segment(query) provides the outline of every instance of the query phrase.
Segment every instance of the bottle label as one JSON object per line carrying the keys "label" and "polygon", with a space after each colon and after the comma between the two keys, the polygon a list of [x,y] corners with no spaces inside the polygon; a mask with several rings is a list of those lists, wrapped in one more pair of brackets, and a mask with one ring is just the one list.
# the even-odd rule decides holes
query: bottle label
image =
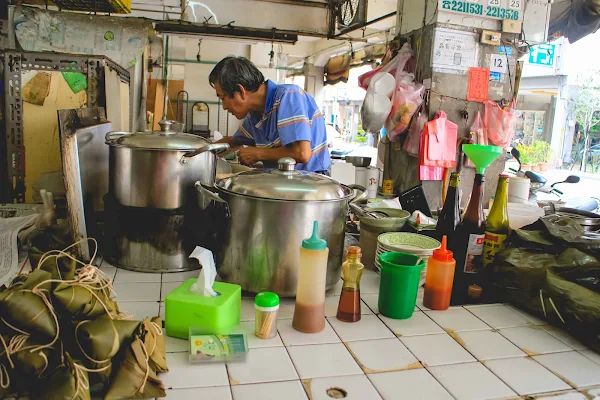
{"label": "bottle label", "polygon": [[485,231],[485,235],[484,244],[483,261],[483,265],[486,266],[491,263],[494,259],[496,254],[504,247],[504,243],[508,235],[503,234],[499,234]]}
{"label": "bottle label", "polygon": [[385,179],[383,182],[382,189],[383,194],[393,194],[393,180],[389,179]]}
{"label": "bottle label", "polygon": [[465,273],[477,273],[478,265],[480,261],[481,256],[483,252],[485,234],[470,234],[469,237],[465,260],[464,268],[463,269]]}

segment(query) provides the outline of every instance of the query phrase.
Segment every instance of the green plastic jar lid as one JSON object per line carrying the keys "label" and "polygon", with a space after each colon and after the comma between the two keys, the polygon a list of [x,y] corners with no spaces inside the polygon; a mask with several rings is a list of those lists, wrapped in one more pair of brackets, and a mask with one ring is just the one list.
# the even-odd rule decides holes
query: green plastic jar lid
{"label": "green plastic jar lid", "polygon": [[261,307],[268,308],[275,307],[279,306],[280,302],[279,296],[273,292],[259,292],[255,297],[255,305]]}

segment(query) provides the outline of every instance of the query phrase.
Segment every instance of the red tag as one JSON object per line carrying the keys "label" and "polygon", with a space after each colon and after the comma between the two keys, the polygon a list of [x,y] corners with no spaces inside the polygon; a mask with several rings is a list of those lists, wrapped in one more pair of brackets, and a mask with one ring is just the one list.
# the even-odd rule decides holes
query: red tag
{"label": "red tag", "polygon": [[482,102],[488,99],[489,79],[490,72],[488,68],[471,67],[468,71],[467,101]]}

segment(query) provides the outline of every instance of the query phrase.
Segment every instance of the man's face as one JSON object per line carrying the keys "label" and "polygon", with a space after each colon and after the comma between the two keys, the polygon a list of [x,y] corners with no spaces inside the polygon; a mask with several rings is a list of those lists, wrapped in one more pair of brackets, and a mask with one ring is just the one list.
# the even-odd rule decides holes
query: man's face
{"label": "man's face", "polygon": [[214,88],[218,97],[222,101],[223,109],[234,115],[239,120],[244,119],[250,110],[248,106],[246,93],[243,87],[240,88],[240,91],[235,92],[232,96],[228,96],[220,87],[219,83],[215,83]]}

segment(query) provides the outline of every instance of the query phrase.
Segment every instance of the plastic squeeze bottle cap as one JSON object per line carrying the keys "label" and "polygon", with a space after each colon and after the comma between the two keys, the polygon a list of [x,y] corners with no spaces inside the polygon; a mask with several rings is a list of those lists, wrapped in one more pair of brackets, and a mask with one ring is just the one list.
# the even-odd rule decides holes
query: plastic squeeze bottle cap
{"label": "plastic squeeze bottle cap", "polygon": [[310,238],[303,240],[302,245],[303,248],[313,250],[322,250],[327,248],[327,242],[323,239],[318,237],[318,222],[314,220],[313,225],[312,235]]}
{"label": "plastic squeeze bottle cap", "polygon": [[432,255],[434,259],[441,261],[446,261],[444,262],[451,261],[453,258],[453,252],[447,249],[447,237],[445,234],[442,238],[441,247],[435,250],[434,249],[433,255]]}

